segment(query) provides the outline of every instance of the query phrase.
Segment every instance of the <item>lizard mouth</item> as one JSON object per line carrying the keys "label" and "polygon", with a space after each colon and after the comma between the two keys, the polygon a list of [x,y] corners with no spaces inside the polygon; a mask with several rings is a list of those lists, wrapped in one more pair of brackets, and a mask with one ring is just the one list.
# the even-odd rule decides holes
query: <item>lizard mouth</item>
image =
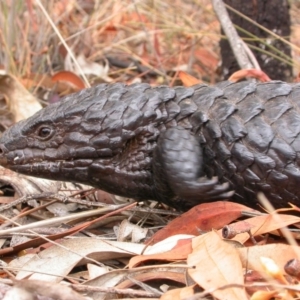
{"label": "lizard mouth", "polygon": [[73,160],[69,160],[49,161],[45,160],[41,161],[23,161],[19,160],[17,163],[4,165],[15,172],[23,174],[40,178],[44,178],[52,180],[71,181],[80,182],[84,183],[89,184],[89,167],[93,164],[94,160],[88,159],[77,159]]}
{"label": "lizard mouth", "polygon": [[89,153],[71,153],[71,151],[63,151],[51,149],[44,150],[40,149],[26,149],[8,150],[4,145],[0,145],[0,163],[2,166],[14,169],[29,167],[33,168],[45,166],[54,165],[66,168],[82,167],[86,167],[92,164],[96,160],[102,161],[110,157],[101,157],[93,155],[89,155]]}
{"label": "lizard mouth", "polygon": [[[7,164],[11,169],[24,168],[48,168],[51,166],[55,166],[59,168],[70,168],[83,167],[87,167],[91,165],[94,161],[95,160],[89,159],[73,159],[71,160],[63,160],[49,161],[45,160],[41,161],[36,161],[20,163],[20,162],[12,164]],[[1,160],[0,164],[2,164]]]}
{"label": "lizard mouth", "polygon": [[53,159],[46,157],[42,151],[39,151],[39,153],[34,153],[30,152],[27,157],[25,151],[19,151],[21,150],[10,151],[6,150],[6,152],[4,147],[0,147],[0,164],[5,167],[13,170],[17,172],[24,173],[29,175],[37,172],[40,174],[57,173],[63,170],[69,170],[84,169],[89,167],[95,160],[91,158],[86,158],[84,159],[79,157],[77,158],[57,159],[53,155]]}
{"label": "lizard mouth", "polygon": [[[90,185],[102,186],[104,184],[105,178],[108,178],[109,182],[113,181],[114,175],[113,177],[114,169],[111,165],[111,158],[89,158],[85,159],[81,158],[59,159],[60,160],[54,159],[53,160],[34,157],[29,158],[25,156],[21,156],[14,153],[14,157],[10,152],[5,155],[0,156],[0,164],[16,172],[30,176],[52,180],[78,182]],[[111,190],[112,184],[110,183],[106,188]]]}

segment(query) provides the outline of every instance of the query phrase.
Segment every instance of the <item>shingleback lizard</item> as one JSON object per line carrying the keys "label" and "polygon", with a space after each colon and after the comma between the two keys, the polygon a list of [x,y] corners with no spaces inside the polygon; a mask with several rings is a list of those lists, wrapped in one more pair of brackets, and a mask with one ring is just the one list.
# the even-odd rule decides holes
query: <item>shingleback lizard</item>
{"label": "shingleback lizard", "polygon": [[183,87],[170,88],[165,86],[151,87],[147,84],[103,84],[66,96],[61,102],[50,105],[29,118],[16,124],[4,132],[0,140],[0,164],[17,172],[44,178],[79,182],[92,185],[108,192],[140,200],[151,199],[160,201],[181,210],[185,210],[199,203],[230,198],[252,206],[256,205],[256,193],[261,190],[276,207],[284,206],[290,201],[300,206],[300,84],[289,84],[277,81],[265,83],[243,82],[239,83],[222,82],[215,86],[197,85],[189,88]]}

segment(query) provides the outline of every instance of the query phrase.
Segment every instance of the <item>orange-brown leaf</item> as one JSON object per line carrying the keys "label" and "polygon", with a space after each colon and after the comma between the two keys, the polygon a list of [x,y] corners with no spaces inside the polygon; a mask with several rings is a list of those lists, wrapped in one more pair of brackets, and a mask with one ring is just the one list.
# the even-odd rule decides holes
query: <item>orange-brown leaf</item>
{"label": "orange-brown leaf", "polygon": [[267,74],[260,70],[254,69],[245,69],[237,71],[236,72],[232,74],[228,80],[233,82],[237,82],[248,77],[253,78],[255,78],[262,82],[266,82],[271,81]]}
{"label": "orange-brown leaf", "polygon": [[200,61],[200,65],[207,68],[207,69],[211,69],[212,71],[216,69],[219,61],[217,55],[211,51],[205,48],[201,48],[201,47],[197,49],[193,53],[195,57],[196,58]]}
{"label": "orange-brown leaf", "polygon": [[170,236],[178,234],[182,234],[199,235],[199,231],[208,231],[212,229],[217,229],[221,228],[236,219],[240,217],[242,211],[249,211],[254,212],[254,210],[240,204],[227,201],[219,201],[211,203],[204,203],[194,207],[190,210],[179,217],[175,219],[166,226],[153,235],[151,239],[150,244],[156,243]]}
{"label": "orange-brown leaf", "polygon": [[178,75],[182,82],[184,86],[188,87],[193,85],[201,83],[201,80],[200,80],[189,74],[183,71],[179,71],[178,74]]}
{"label": "orange-brown leaf", "polygon": [[52,81],[56,82],[59,81],[64,81],[70,83],[79,89],[84,89],[85,87],[85,85],[82,79],[74,73],[69,71],[61,71],[52,76]]}
{"label": "orange-brown leaf", "polygon": [[135,267],[143,262],[151,260],[160,260],[168,261],[185,260],[190,253],[192,252],[191,239],[181,239],[183,240],[179,240],[174,248],[168,251],[161,253],[152,254],[146,255],[139,255],[131,258],[129,264],[129,268],[131,268]]}
{"label": "orange-brown leaf", "polygon": [[256,271],[260,273],[266,273],[260,261],[260,257],[267,257],[274,260],[280,269],[283,273],[285,272],[284,268],[287,262],[295,258],[300,259],[300,250],[298,246],[287,245],[283,244],[275,243],[274,244],[260,245],[250,246],[252,247],[237,248],[243,267]]}
{"label": "orange-brown leaf", "polygon": [[[300,218],[295,216],[280,214],[282,215],[274,214],[268,214],[266,215],[258,216],[250,218],[246,220],[249,224],[253,226],[251,229],[251,233],[253,236],[257,236],[263,234],[275,231],[278,229],[300,222]],[[238,235],[233,239],[237,241],[241,243],[242,243],[246,242],[249,238],[249,234],[245,232]],[[244,222],[245,221],[240,221],[240,222]]]}
{"label": "orange-brown leaf", "polygon": [[190,286],[182,288],[173,289],[168,291],[161,296],[160,300],[179,300],[191,297],[196,293],[194,291],[195,285],[192,286]]}
{"label": "orange-brown leaf", "polygon": [[141,282],[145,282],[155,280],[155,281],[168,279],[174,282],[177,282],[181,284],[185,284],[186,282],[186,277],[184,273],[182,272],[175,272],[170,269],[170,271],[165,270],[161,270],[158,266],[156,269],[150,270],[146,272],[140,272],[136,274],[133,276],[131,275],[127,280],[125,280],[119,284],[116,285],[115,288],[122,289],[132,288],[135,284],[135,282],[130,278],[134,278],[135,281]]}
{"label": "orange-brown leaf", "polygon": [[51,76],[47,74],[41,74],[33,73],[24,77],[20,80],[23,85],[28,89],[36,88],[37,87],[41,87],[45,89],[49,89],[61,95],[66,95],[77,91],[81,89],[72,86],[68,83],[63,81],[52,82],[52,76]]}
{"label": "orange-brown leaf", "polygon": [[244,283],[244,277],[242,265],[237,250],[231,245],[220,238],[216,232],[211,232],[195,238],[192,241],[193,252],[188,257],[187,262],[189,267],[188,272],[193,280],[206,290],[212,290],[211,294],[218,299],[240,299],[238,300],[248,299],[245,290],[242,288],[236,288],[216,289],[219,287],[223,287],[232,284],[238,284],[242,287]]}

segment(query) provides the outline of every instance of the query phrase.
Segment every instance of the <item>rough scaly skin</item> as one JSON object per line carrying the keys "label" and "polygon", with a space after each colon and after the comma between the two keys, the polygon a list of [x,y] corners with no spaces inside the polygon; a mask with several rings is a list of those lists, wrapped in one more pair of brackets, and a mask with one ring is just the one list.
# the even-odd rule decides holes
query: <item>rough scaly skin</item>
{"label": "rough scaly skin", "polygon": [[103,84],[68,96],[59,103],[53,104],[42,110],[30,118],[15,125],[5,132],[0,140],[0,164],[20,173],[51,179],[83,182],[115,194],[141,199],[155,199],[184,210],[201,202],[229,198],[235,192],[233,198],[237,201],[252,205],[256,204],[256,193],[262,190],[275,206],[286,206],[288,201],[300,205],[300,162],[299,158],[300,144],[300,85],[275,82],[259,84],[246,82],[236,83],[223,82],[214,87],[199,85],[188,88],[181,87],[171,88],[163,86],[152,88],[146,84],[136,84],[129,86],[120,83],[109,85]]}

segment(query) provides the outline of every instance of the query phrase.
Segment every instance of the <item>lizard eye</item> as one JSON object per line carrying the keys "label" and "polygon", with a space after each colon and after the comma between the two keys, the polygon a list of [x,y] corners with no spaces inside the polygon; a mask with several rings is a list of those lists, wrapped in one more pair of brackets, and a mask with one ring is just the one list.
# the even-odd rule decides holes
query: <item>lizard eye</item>
{"label": "lizard eye", "polygon": [[42,140],[50,139],[49,138],[53,136],[54,131],[51,127],[43,125],[39,129],[38,127],[37,133],[38,137]]}

